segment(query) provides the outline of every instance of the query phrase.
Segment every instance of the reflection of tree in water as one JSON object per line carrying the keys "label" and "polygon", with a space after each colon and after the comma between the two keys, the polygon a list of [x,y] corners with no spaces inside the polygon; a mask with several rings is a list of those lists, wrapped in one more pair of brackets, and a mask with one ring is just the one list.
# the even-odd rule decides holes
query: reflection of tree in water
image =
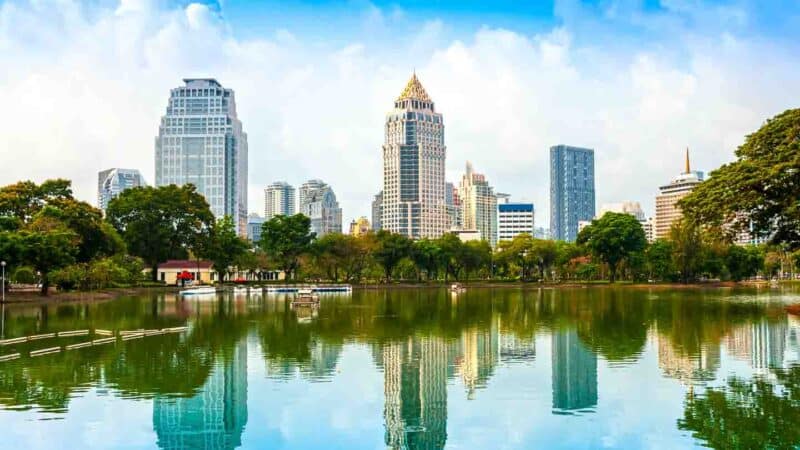
{"label": "reflection of tree in water", "polygon": [[719,388],[710,388],[698,396],[691,391],[686,395],[683,418],[678,420],[679,429],[691,431],[694,437],[703,441],[712,448],[731,449],[769,448],[784,449],[792,449],[800,445],[800,376],[800,368],[796,367],[786,370],[782,369],[773,371],[774,381],[758,376],[750,380],[733,377],[729,379],[726,386]]}

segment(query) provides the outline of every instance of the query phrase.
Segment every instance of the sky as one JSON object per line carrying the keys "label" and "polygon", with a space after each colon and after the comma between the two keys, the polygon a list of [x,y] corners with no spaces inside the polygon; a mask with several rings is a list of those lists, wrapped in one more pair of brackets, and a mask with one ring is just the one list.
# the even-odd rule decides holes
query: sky
{"label": "sky", "polygon": [[594,148],[597,209],[606,202],[639,201],[651,217],[657,188],[682,171],[684,150],[689,147],[693,169],[707,172],[735,158],[734,150],[769,118],[800,103],[800,0],[754,1],[651,0],[459,1],[440,0],[386,1],[226,1],[203,3],[137,0],[77,2],[66,0],[0,0],[0,186],[24,179],[70,178],[77,197],[96,204],[97,172],[111,167],[138,168],[150,184],[154,182],[154,142],[170,91],[188,77],[213,77],[236,92],[237,109],[249,142],[249,211],[263,214],[265,185],[281,179],[298,186],[307,179],[320,178],[331,185],[341,203],[345,225],[360,215],[370,216],[371,197],[381,189],[383,120],[414,70],[444,117],[448,181],[458,182],[468,160],[497,190],[536,204],[536,226],[549,226],[549,147],[559,143]]}

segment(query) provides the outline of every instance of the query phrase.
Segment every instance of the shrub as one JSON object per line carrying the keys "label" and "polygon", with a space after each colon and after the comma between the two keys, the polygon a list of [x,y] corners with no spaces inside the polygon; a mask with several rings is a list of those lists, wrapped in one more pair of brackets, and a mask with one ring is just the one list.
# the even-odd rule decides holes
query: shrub
{"label": "shrub", "polygon": [[37,280],[36,274],[32,268],[24,266],[16,269],[16,270],[11,277],[15,283],[24,284],[35,284]]}

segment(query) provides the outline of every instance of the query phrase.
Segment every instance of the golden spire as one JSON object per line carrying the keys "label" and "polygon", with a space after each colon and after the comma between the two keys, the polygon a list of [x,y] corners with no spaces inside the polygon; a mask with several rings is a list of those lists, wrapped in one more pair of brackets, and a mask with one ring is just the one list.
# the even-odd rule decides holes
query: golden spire
{"label": "golden spire", "polygon": [[685,160],[685,173],[690,173],[690,167],[689,152],[688,145],[686,149]]}
{"label": "golden spire", "polygon": [[397,100],[398,101],[406,99],[410,99],[419,100],[427,102],[431,102],[431,100],[424,88],[417,77],[414,71],[411,78]]}

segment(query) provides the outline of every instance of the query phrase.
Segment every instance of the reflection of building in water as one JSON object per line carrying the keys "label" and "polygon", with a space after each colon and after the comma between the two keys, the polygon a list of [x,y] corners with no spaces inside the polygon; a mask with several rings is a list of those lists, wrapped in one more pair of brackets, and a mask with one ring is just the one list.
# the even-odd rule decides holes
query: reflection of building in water
{"label": "reflection of building in water", "polygon": [[446,441],[447,400],[448,346],[444,339],[428,337],[414,337],[405,342],[388,344],[381,349],[384,374],[385,401],[384,416],[386,430],[385,441],[388,447],[394,449],[442,449]]}
{"label": "reflection of building in water", "polygon": [[329,377],[334,374],[342,348],[341,344],[335,344],[327,343],[321,340],[317,340],[311,347],[310,352],[310,364],[307,370],[308,375],[312,378],[324,378]]}
{"label": "reflection of building in water", "polygon": [[686,385],[700,382],[713,380],[720,365],[720,345],[707,343],[701,344],[698,354],[688,354],[676,348],[665,335],[656,334],[658,350],[658,364],[665,376],[677,379]]}
{"label": "reflection of building in water", "polygon": [[535,359],[536,353],[535,336],[531,336],[527,338],[522,338],[510,333],[504,333],[499,335],[499,358],[501,362],[507,363],[531,361]]}
{"label": "reflection of building in water", "polygon": [[789,324],[786,318],[776,321],[770,321],[763,319],[755,323],[750,323],[734,328],[726,339],[726,347],[729,354],[737,359],[747,361],[754,369],[763,369],[783,366],[789,332]]}
{"label": "reflection of building in water", "polygon": [[231,359],[213,368],[212,373],[197,394],[188,398],[155,398],[153,408],[153,426],[158,438],[158,446],[167,449],[227,449],[241,446],[241,436],[247,421],[247,342],[244,338],[236,345]]}
{"label": "reflection of building in water", "polygon": [[787,365],[795,365],[800,362],[800,318],[794,315],[787,315],[787,331],[786,346],[785,361]]}
{"label": "reflection of building in water", "polygon": [[588,349],[579,340],[577,333],[574,329],[563,329],[554,332],[552,338],[552,374],[553,408],[560,410],[576,410],[594,407],[597,403],[597,355]]}
{"label": "reflection of building in water", "polygon": [[494,320],[488,329],[475,327],[467,329],[462,332],[461,343],[462,356],[458,359],[460,375],[468,393],[468,398],[472,398],[476,388],[484,387],[492,374],[498,361],[499,351],[499,335],[497,323]]}

